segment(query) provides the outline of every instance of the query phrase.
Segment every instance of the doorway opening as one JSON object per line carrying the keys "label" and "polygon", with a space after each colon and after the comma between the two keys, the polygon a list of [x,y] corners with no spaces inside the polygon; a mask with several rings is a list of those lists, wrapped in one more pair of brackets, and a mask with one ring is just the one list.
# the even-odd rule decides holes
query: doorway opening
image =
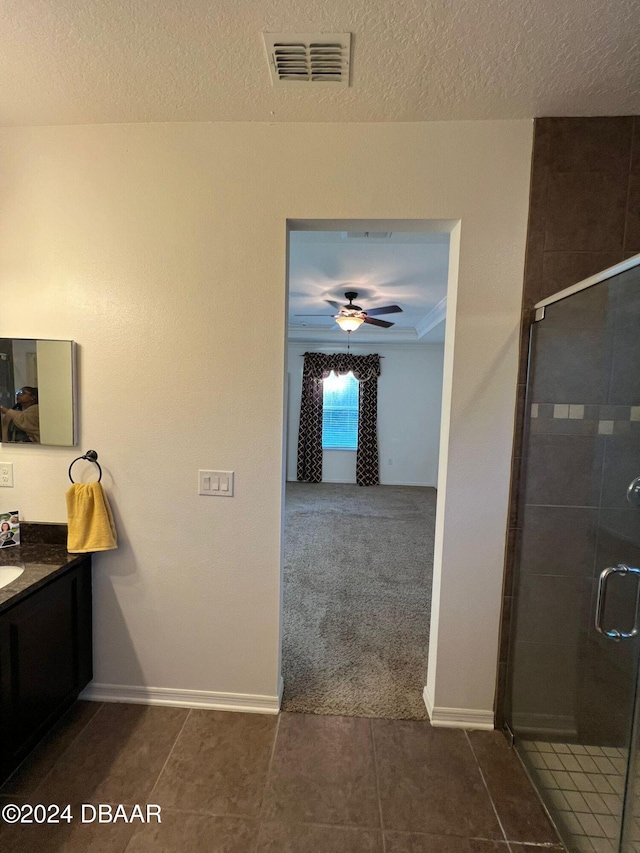
{"label": "doorway opening", "polygon": [[[281,642],[284,711],[409,719],[427,719],[423,695],[427,668],[446,318],[452,221],[307,221],[289,222],[287,254],[287,382],[285,388],[285,478]],[[345,332],[341,320],[358,318],[354,332]],[[373,384],[375,404],[366,403]]]}

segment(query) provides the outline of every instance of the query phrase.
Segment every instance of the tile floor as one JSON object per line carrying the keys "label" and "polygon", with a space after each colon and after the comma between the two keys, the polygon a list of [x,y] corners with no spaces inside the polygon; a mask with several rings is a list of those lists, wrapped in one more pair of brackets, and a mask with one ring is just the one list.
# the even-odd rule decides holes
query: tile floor
{"label": "tile floor", "polygon": [[[618,842],[627,764],[627,750],[618,748],[536,741],[523,741],[522,745],[545,798],[555,812],[557,825],[567,839],[570,853],[616,853]],[[631,844],[635,853],[640,853],[640,844],[633,838]]]}
{"label": "tile floor", "polygon": [[[499,733],[433,729],[428,722],[287,714],[268,716],[175,708],[79,702],[0,791],[0,807],[9,804],[71,804],[72,824],[17,826],[0,822],[0,849],[5,853],[166,853],[411,853],[537,853],[563,850],[517,758]],[[80,823],[80,804],[160,804],[162,824]]]}

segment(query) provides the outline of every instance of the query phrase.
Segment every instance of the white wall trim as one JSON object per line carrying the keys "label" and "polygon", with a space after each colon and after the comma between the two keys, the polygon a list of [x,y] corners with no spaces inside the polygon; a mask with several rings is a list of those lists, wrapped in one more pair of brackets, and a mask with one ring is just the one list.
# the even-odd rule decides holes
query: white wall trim
{"label": "white wall trim", "polygon": [[432,727],[445,727],[471,729],[493,730],[495,726],[494,711],[456,708],[435,707],[426,686],[423,692],[423,697]]}
{"label": "white wall trim", "polygon": [[423,699],[430,719],[434,708],[434,700],[430,690],[429,683],[423,688]]}
{"label": "white wall trim", "polygon": [[[335,325],[312,328],[308,326],[290,324],[287,328],[287,337],[290,342],[301,343],[307,343],[311,345],[322,344],[341,351],[346,347],[345,333]],[[351,342],[367,346],[392,343],[405,345],[415,345],[420,342],[418,334],[414,328],[406,328],[386,329],[381,332],[377,329],[372,330],[368,329],[358,329],[358,340]]]}
{"label": "white wall trim", "polygon": [[278,694],[273,696],[229,693],[210,691],[186,690],[140,686],[120,685],[92,683],[81,693],[79,698],[90,701],[114,702],[207,709],[250,713],[279,714],[283,691],[283,682],[281,678]]}
{"label": "white wall trim", "polygon": [[447,307],[447,297],[445,296],[442,300],[429,311],[416,325],[416,332],[419,339],[423,337],[446,319]]}

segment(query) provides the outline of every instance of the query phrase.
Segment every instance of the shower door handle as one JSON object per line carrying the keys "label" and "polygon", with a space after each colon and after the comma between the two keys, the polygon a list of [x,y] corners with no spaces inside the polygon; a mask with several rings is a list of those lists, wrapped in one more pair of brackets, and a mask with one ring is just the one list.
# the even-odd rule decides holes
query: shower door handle
{"label": "shower door handle", "polygon": [[[636,637],[640,632],[640,569],[622,564],[604,569],[601,573],[599,578],[595,619],[595,628],[599,633],[608,638],[617,641]],[[606,602],[606,595],[608,579],[613,574],[627,575],[631,574],[635,575],[638,581],[636,595],[636,601],[633,627],[631,631],[626,632],[615,629],[606,630],[603,626],[603,621]]]}

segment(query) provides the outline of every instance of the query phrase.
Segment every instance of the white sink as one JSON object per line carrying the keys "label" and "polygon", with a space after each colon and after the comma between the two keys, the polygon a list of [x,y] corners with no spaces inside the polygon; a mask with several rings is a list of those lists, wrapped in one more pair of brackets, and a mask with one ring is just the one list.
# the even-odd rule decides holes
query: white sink
{"label": "white sink", "polygon": [[24,567],[14,566],[0,566],[0,588],[7,586],[21,576],[24,571]]}

